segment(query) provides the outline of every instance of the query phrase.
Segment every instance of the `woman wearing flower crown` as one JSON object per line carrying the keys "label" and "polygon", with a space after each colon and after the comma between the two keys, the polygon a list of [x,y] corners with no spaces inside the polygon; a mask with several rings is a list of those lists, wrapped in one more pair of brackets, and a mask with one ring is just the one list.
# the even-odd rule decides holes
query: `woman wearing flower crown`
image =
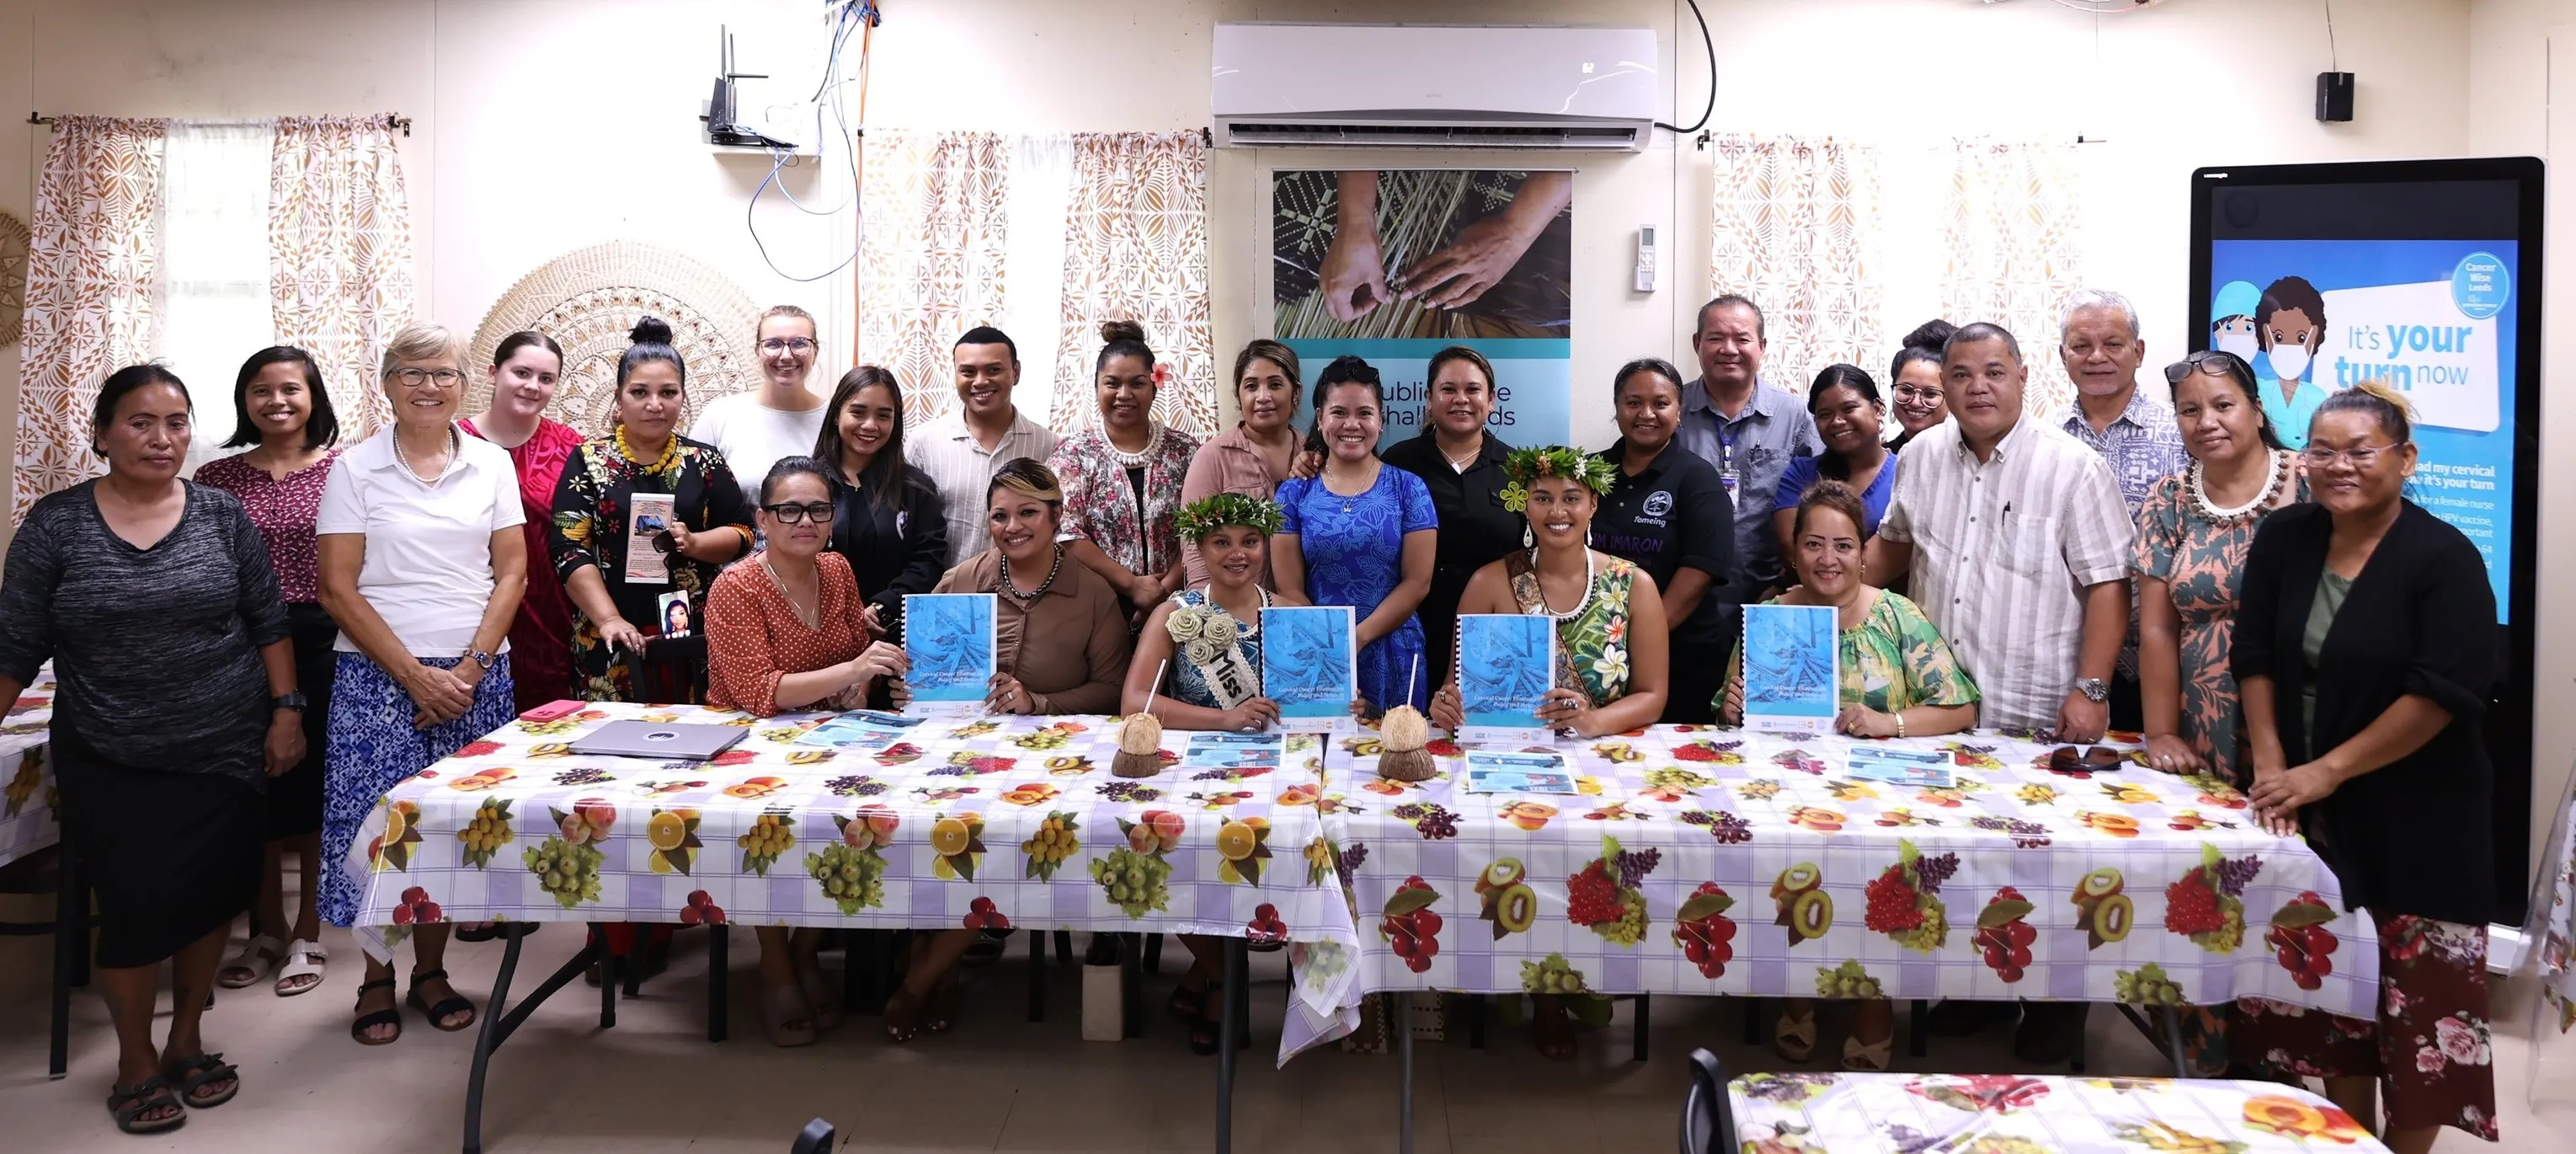
{"label": "woman wearing flower crown", "polygon": [[[1505,505],[1525,515],[1533,546],[1486,565],[1471,577],[1459,603],[1458,614],[1527,614],[1548,616],[1556,621],[1556,656],[1551,688],[1536,716],[1563,732],[1587,738],[1642,728],[1661,716],[1668,687],[1668,633],[1661,596],[1650,576],[1630,562],[1589,548],[1591,522],[1602,495],[1611,489],[1615,465],[1568,447],[1513,450],[1506,459]],[[1570,1059],[1574,1052],[1573,1026],[1559,997],[1536,996],[1533,1016],[1540,1051],[1553,1059]],[[1454,731],[1464,720],[1454,662],[1432,702],[1431,721]]]}

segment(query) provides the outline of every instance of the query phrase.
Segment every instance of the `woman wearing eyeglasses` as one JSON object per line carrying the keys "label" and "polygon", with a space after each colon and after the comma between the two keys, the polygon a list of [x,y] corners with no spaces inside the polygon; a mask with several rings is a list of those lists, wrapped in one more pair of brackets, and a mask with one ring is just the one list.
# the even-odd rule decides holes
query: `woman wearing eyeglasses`
{"label": "woman wearing eyeglasses", "polygon": [[[322,915],[332,926],[349,927],[358,913],[366,866],[346,866],[357,834],[389,788],[508,722],[515,713],[507,641],[524,588],[527,560],[517,479],[507,451],[464,433],[454,423],[464,390],[463,341],[443,326],[414,323],[387,340],[381,374],[392,423],[343,455],[326,481],[316,523],[320,601],[342,630],[327,723],[323,860]],[[441,1031],[461,1031],[475,1022],[474,1006],[451,987],[441,963],[450,927],[440,923],[411,929],[416,965],[405,1002]],[[369,957],[350,1034],[366,1046],[390,1044],[402,1033],[391,966]]]}
{"label": "woman wearing eyeglasses", "polygon": [[2481,727],[2484,709],[2503,674],[2496,603],[2485,558],[2468,536],[2403,496],[2417,462],[2407,401],[2375,380],[2324,398],[2310,422],[2303,458],[2314,500],[2268,517],[2248,547],[2230,661],[2243,695],[2253,770],[2252,812],[2277,831],[2296,828],[2336,875],[2345,909],[2316,925],[2272,928],[2263,941],[2302,988],[2315,989],[2357,950],[2378,949],[2380,977],[2373,1021],[2355,1021],[2257,999],[2239,1001],[2234,1050],[2255,1065],[2278,1054],[2272,1073],[2323,1077],[2328,1096],[2359,1120],[2373,1120],[2375,1091],[2385,1094],[2384,1144],[2399,1154],[2427,1152],[2443,1125],[2497,1140],[2485,953],[2496,895],[2491,849],[2493,773]]}
{"label": "woman wearing eyeglasses", "polygon": [[1943,422],[1948,416],[1942,373],[1942,350],[1956,327],[1936,318],[1908,333],[1891,363],[1890,390],[1893,395],[1893,411],[1903,431],[1887,445],[1890,453],[1901,451],[1916,435]]}
{"label": "woman wearing eyeglasses", "polygon": [[[708,595],[709,705],[766,716],[808,708],[839,708],[862,703],[872,679],[902,674],[907,663],[902,649],[874,639],[849,561],[827,548],[835,527],[835,488],[828,464],[798,455],[776,462],[759,487],[758,523],[768,543],[756,561],[733,567],[716,579]],[[813,1042],[817,1031],[838,1024],[841,1012],[816,958],[821,930],[759,927],[764,998],[763,1027],[773,1045],[796,1046]]]}
{"label": "woman wearing eyeglasses", "polygon": [[631,683],[630,665],[615,652],[644,653],[647,637],[636,621],[660,626],[659,597],[675,590],[687,594],[693,618],[704,620],[706,591],[723,564],[743,555],[751,543],[750,514],[725,455],[714,447],[674,433],[685,402],[685,369],[665,322],[648,316],[638,322],[616,368],[615,425],[610,436],[589,441],[566,465],[556,491],[548,557],[574,606],[572,640],[575,690],[584,700],[689,703],[696,697],[692,677],[642,690]]}
{"label": "woman wearing eyeglasses", "polygon": [[819,358],[818,329],[812,314],[794,305],[776,305],[764,312],[756,325],[754,345],[762,380],[756,390],[720,397],[706,404],[687,436],[719,449],[740,478],[764,478],[775,460],[807,454],[815,444],[828,416],[825,398],[807,388],[807,381]]}

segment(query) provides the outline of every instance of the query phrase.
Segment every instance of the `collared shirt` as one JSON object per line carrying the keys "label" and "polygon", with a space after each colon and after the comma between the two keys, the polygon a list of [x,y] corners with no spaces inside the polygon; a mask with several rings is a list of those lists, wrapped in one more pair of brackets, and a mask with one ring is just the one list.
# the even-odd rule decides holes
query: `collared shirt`
{"label": "collared shirt", "polygon": [[2102,456],[2110,467],[2133,521],[2157,480],[2182,470],[2190,460],[2172,408],[2149,398],[2142,389],[2134,389],[2126,409],[2098,432],[2077,403],[2071,404],[2061,424],[2063,430]]}
{"label": "collared shirt", "polygon": [[[494,589],[490,536],[526,522],[510,454],[490,442],[458,432],[444,472],[433,482],[422,482],[399,458],[391,425],[345,452],[326,481],[314,528],[318,535],[356,534],[366,539],[358,590],[412,656],[453,659],[468,652]],[[344,630],[335,647],[340,652],[360,651]]]}
{"label": "collared shirt", "polygon": [[[1592,547],[1635,563],[1653,579],[1660,594],[1668,598],[1675,575],[1685,566],[1711,575],[1711,585],[1688,621],[1668,622],[1668,628],[1683,640],[1720,645],[1733,641],[1734,606],[1744,595],[1727,584],[1736,541],[1730,502],[1714,467],[1676,445],[1671,445],[1634,476],[1620,468],[1592,521]],[[1624,438],[1597,456],[1618,468],[1625,459]]]}
{"label": "collared shirt", "polygon": [[[995,593],[996,666],[1018,680],[1031,696],[1034,713],[1106,713],[1117,708],[1133,643],[1117,591],[1089,567],[1068,559],[1058,564],[1055,581],[1032,601],[1024,601],[1002,589],[1001,552],[990,549],[945,573],[933,593]],[[1019,573],[1014,580],[1025,583],[1044,579],[1044,573]]]}
{"label": "collared shirt", "polygon": [[[1184,507],[1219,493],[1230,493],[1270,500],[1287,474],[1271,472],[1270,459],[1246,434],[1241,423],[1205,441],[1191,459],[1182,484],[1181,503]],[[1207,583],[1210,577],[1196,548],[1185,546],[1183,551],[1187,585],[1193,588]],[[1272,587],[1265,561],[1262,586]],[[1297,451],[1292,447],[1288,460],[1293,463]]]}
{"label": "collared shirt", "polygon": [[948,564],[952,566],[990,546],[990,536],[985,527],[989,505],[988,492],[992,475],[1013,459],[1028,458],[1042,463],[1050,459],[1060,440],[1054,432],[1030,420],[1015,407],[1011,424],[994,448],[986,451],[960,412],[953,412],[927,424],[907,442],[907,461],[928,476],[941,496],[947,532]]}
{"label": "collared shirt", "polygon": [[2109,468],[2099,456],[2062,431],[2024,417],[2001,440],[1990,459],[1979,463],[1953,420],[1924,432],[1910,445],[1879,535],[1914,547],[1909,586],[1913,599],[1942,632],[1985,695],[1982,726],[2052,727],[2078,673],[2086,587],[2123,578],[2134,530]]}
{"label": "collared shirt", "polygon": [[1772,516],[1777,486],[1790,458],[1820,454],[1823,443],[1800,399],[1787,392],[1758,380],[1742,413],[1730,420],[1715,408],[1701,379],[1695,378],[1683,387],[1677,443],[1712,465],[1723,479],[1731,475],[1736,540],[1731,574],[1738,601],[1777,583],[1782,566]]}

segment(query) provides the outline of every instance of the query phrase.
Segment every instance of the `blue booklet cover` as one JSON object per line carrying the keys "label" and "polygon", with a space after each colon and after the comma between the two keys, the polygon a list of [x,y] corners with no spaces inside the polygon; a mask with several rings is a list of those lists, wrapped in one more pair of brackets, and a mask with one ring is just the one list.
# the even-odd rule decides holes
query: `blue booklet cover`
{"label": "blue booklet cover", "polygon": [[1182,769],[1276,770],[1284,757],[1284,735],[1218,732],[1201,732],[1192,734],[1183,756]]}
{"label": "blue booklet cover", "polygon": [[1356,698],[1355,612],[1348,606],[1264,608],[1260,613],[1263,636],[1262,691],[1279,705],[1281,730],[1356,733],[1356,721],[1350,715],[1350,702]]}
{"label": "blue booklet cover", "polygon": [[1472,750],[1467,753],[1468,793],[1529,793],[1573,795],[1580,791],[1575,776],[1562,755]]}
{"label": "blue booklet cover", "polygon": [[1463,716],[1460,740],[1486,742],[1542,742],[1549,739],[1547,726],[1535,715],[1553,684],[1556,636],[1553,619],[1544,616],[1468,614],[1458,617],[1458,680]]}
{"label": "blue booklet cover", "polygon": [[982,716],[996,669],[995,598],[993,594],[930,594],[905,597],[905,648],[910,667],[904,680],[913,698],[905,713],[917,717]]}
{"label": "blue booklet cover", "polygon": [[1754,729],[1826,731],[1839,712],[1839,662],[1837,609],[1825,606],[1749,605],[1744,608],[1742,673],[1745,725]]}
{"label": "blue booklet cover", "polygon": [[795,743],[833,748],[864,750],[880,750],[902,738],[922,722],[921,718],[869,710],[854,710],[829,719],[798,736]]}

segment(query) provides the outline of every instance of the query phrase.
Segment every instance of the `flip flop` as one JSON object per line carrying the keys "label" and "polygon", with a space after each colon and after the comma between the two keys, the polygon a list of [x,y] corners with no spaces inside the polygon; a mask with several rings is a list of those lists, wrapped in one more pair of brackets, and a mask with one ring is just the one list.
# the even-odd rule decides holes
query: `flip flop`
{"label": "flip flop", "polygon": [[[154,1075],[130,1087],[113,1087],[106,1103],[120,1131],[129,1134],[149,1134],[167,1131],[183,1125],[188,1118],[185,1106],[164,1077]],[[162,1118],[146,1119],[143,1115],[167,1106],[173,1110]]]}
{"label": "flip flop", "polygon": [[250,938],[241,951],[225,961],[218,970],[217,985],[223,988],[237,989],[252,986],[267,976],[286,952],[286,945],[277,938],[266,934],[257,934]]}
{"label": "flip flop", "polygon": [[[190,1057],[167,1060],[162,1067],[165,1081],[174,1081],[184,1105],[190,1109],[210,1109],[229,1102],[238,1094],[241,1084],[237,1067],[222,1061],[221,1053],[205,1053]],[[232,1084],[221,1090],[200,1098],[197,1091],[209,1083],[227,1080]]]}
{"label": "flip flop", "polygon": [[[311,991],[320,985],[325,975],[326,951],[316,941],[299,939],[287,945],[286,964],[279,969],[273,988],[277,996],[288,997]],[[299,979],[312,978],[308,983]]]}

